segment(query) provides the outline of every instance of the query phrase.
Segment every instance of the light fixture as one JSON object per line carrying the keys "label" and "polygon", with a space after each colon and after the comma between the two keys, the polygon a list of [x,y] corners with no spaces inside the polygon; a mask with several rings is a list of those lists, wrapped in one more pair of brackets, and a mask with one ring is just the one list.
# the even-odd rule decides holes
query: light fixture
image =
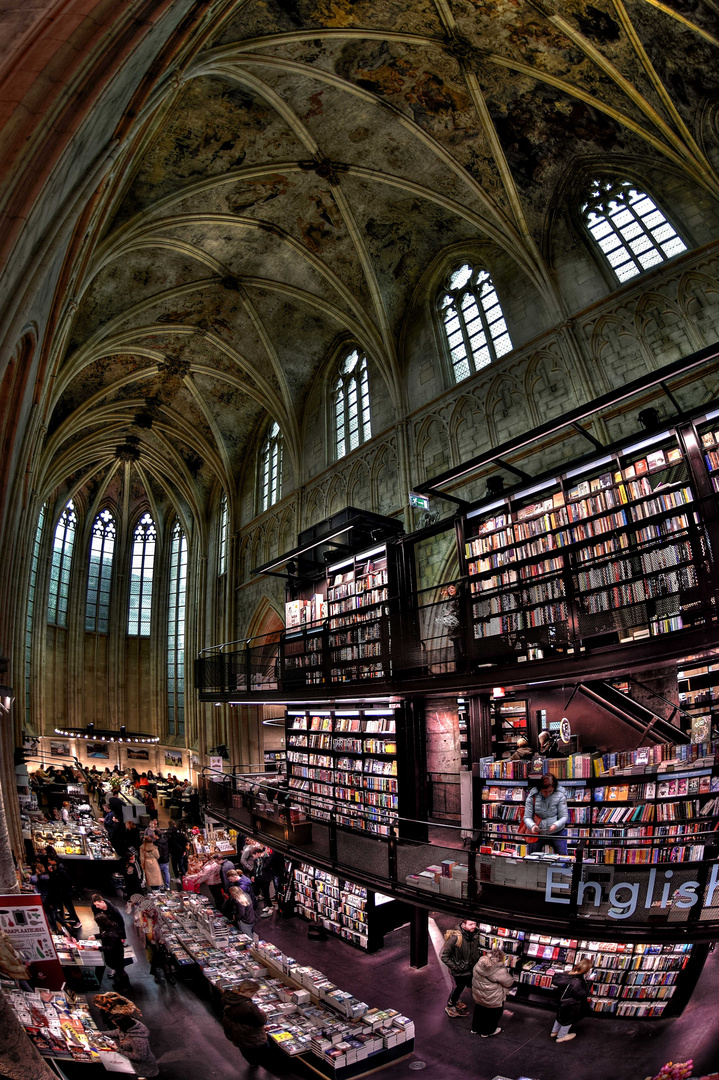
{"label": "light fixture", "polygon": [[137,732],[128,732],[123,725],[119,731],[104,729],[96,729],[93,723],[90,723],[84,728],[55,727],[54,733],[75,739],[95,740],[99,742],[123,743],[159,743],[159,736],[148,735]]}

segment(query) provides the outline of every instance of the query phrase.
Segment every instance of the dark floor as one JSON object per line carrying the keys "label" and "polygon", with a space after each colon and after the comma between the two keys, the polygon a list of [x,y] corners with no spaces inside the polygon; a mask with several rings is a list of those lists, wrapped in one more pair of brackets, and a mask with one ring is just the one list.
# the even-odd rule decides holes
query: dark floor
{"label": "dark floor", "polygon": [[[665,1062],[694,1059],[696,1076],[719,1068],[719,952],[710,955],[693,998],[683,1015],[675,1020],[639,1022],[589,1018],[580,1023],[575,1041],[558,1047],[549,1037],[553,1017],[550,1012],[512,1003],[502,1016],[502,1034],[488,1041],[469,1035],[471,1007],[467,1018],[450,1019],[444,1012],[448,976],[431,945],[428,968],[418,971],[409,968],[409,927],[401,928],[387,936],[385,947],[371,956],[333,937],[324,942],[307,941],[307,924],[299,919],[284,920],[275,915],[257,923],[259,931],[298,961],[316,966],[335,982],[372,1006],[396,1008],[415,1020],[417,1035],[414,1055],[382,1070],[384,1080],[408,1079],[411,1061],[426,1062],[425,1076],[451,1080],[471,1074],[479,1080],[531,1078],[537,1080],[637,1080],[654,1075]],[[203,983],[157,986],[149,974],[147,962],[132,928],[128,934],[139,960],[127,970],[133,985],[128,994],[142,1010],[164,1080],[201,1080],[249,1074],[244,1058],[226,1039]],[[314,1075],[276,1051],[277,1064],[272,1073],[287,1080]],[[454,924],[448,916],[438,915],[432,929],[435,947],[440,945],[444,928]],[[95,929],[88,908],[81,908],[85,936]],[[261,1068],[254,1073],[258,1080],[267,1080],[268,1074]],[[106,976],[102,989],[112,988]]]}

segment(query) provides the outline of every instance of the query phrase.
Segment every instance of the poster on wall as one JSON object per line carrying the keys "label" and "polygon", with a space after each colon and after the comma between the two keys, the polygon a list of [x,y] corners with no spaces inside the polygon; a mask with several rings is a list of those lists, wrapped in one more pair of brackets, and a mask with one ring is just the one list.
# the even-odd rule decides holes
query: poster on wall
{"label": "poster on wall", "polygon": [[68,742],[50,741],[50,756],[57,757],[68,757],[72,756],[70,743]]}
{"label": "poster on wall", "polygon": [[109,747],[107,743],[101,742],[86,742],[86,753],[89,758],[100,758],[109,759]]}
{"label": "poster on wall", "polygon": [[128,760],[132,760],[149,761],[149,751],[145,749],[137,749],[127,748],[126,754]]}
{"label": "poster on wall", "polygon": [[182,752],[180,751],[165,750],[164,757],[166,766],[171,766],[177,768],[182,768]]}
{"label": "poster on wall", "polygon": [[55,950],[40,897],[36,894],[24,895],[0,895],[0,928],[8,937],[16,954],[28,970],[31,978],[41,981],[45,989],[60,990],[65,978]]}
{"label": "poster on wall", "polygon": [[196,770],[199,766],[199,755],[194,753],[190,754],[190,766]]}
{"label": "poster on wall", "polygon": [[220,756],[210,756],[210,769],[212,770],[209,775],[212,780],[223,781],[223,758]]}

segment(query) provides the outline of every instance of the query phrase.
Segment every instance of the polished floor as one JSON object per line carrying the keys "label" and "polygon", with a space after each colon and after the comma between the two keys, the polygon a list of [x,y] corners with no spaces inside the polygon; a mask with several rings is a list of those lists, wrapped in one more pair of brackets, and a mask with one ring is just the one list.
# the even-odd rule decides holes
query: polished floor
{"label": "polished floor", "polygon": [[[384,949],[370,956],[339,940],[308,941],[307,924],[297,918],[286,921],[275,915],[258,923],[258,928],[269,940],[300,961],[317,966],[336,982],[373,1006],[397,1008],[415,1020],[417,1033],[414,1055],[382,1070],[384,1080],[397,1080],[410,1076],[410,1063],[424,1062],[423,1076],[452,1080],[470,1075],[480,1080],[638,1080],[654,1075],[665,1062],[695,1059],[695,1076],[719,1068],[719,1026],[717,1008],[719,996],[719,953],[711,953],[692,1001],[679,1019],[663,1021],[623,1022],[607,1018],[583,1020],[574,1041],[558,1047],[550,1039],[551,1013],[513,1002],[501,1018],[502,1034],[488,1041],[469,1035],[470,1017],[451,1019],[445,1014],[447,975],[436,954],[444,929],[453,923],[440,914],[431,923],[433,940],[428,967],[418,971],[409,968],[409,930],[406,926],[386,936]],[[133,929],[128,929],[128,938],[134,947],[139,961],[128,969],[132,987],[128,994],[142,1010],[164,1080],[200,1080],[249,1075],[248,1067],[236,1048],[226,1040],[205,981],[156,986]],[[273,1074],[289,1080],[314,1075],[278,1052],[270,1074],[259,1068],[253,1075],[262,1080]],[[93,932],[94,924],[88,908],[81,909],[85,934]],[[111,988],[106,976],[102,988]]]}

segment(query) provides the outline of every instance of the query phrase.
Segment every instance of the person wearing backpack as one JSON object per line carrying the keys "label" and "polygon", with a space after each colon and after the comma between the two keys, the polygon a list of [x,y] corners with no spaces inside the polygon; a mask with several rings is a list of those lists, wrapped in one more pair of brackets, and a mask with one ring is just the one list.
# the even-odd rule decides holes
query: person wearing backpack
{"label": "person wearing backpack", "polygon": [[440,958],[450,971],[455,985],[449,996],[445,1010],[447,1015],[454,1018],[466,1014],[468,1006],[460,1000],[463,990],[471,986],[474,967],[480,956],[480,937],[476,920],[464,920],[457,928],[449,930],[445,935],[445,941]]}
{"label": "person wearing backpack", "polygon": [[572,1040],[576,1037],[576,1033],[570,1031],[571,1025],[577,1022],[586,1014],[590,989],[585,977],[592,967],[591,959],[583,958],[571,971],[555,974],[552,981],[554,986],[562,988],[557,1014],[550,1037],[556,1037],[557,1043],[562,1043]]}

